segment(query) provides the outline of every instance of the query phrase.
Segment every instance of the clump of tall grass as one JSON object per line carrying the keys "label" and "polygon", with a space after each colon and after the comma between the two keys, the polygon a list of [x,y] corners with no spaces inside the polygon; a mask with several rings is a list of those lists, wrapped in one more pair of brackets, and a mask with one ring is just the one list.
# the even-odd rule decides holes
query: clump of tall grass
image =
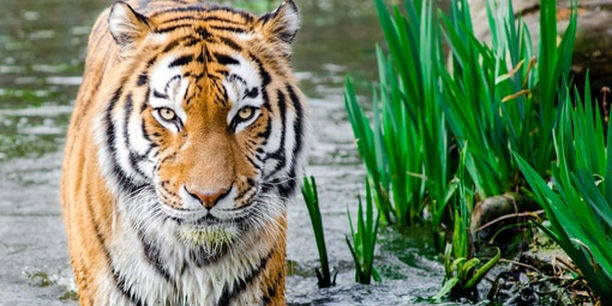
{"label": "clump of tall grass", "polygon": [[390,224],[410,225],[423,220],[422,211],[426,204],[430,204],[432,220],[435,227],[439,226],[444,208],[449,197],[448,146],[448,137],[440,102],[441,94],[438,84],[439,77],[436,63],[443,60],[439,31],[433,11],[433,3],[429,1],[405,1],[409,19],[402,16],[396,6],[392,14],[387,10],[382,0],[375,0],[378,15],[389,49],[387,56],[377,45],[376,52],[379,70],[379,83],[373,95],[372,123],[367,117],[357,100],[349,78],[346,84],[345,103],[359,149],[375,192],[375,199],[385,221]]}
{"label": "clump of tall grass", "polygon": [[531,36],[524,22],[515,20],[511,1],[504,1],[498,8],[487,4],[488,20],[492,38],[490,45],[478,40],[474,33],[467,0],[451,1],[450,15],[443,18],[444,27],[443,34],[452,53],[450,69],[440,68],[443,88],[443,106],[449,127],[458,140],[458,145],[468,144],[467,169],[482,198],[501,194],[516,186],[518,177],[518,169],[511,155],[511,150],[518,152],[533,164],[537,164],[537,172],[544,175],[553,158],[552,132],[556,125],[559,110],[556,106],[558,88],[567,80],[573,51],[576,27],[576,12],[572,11],[568,27],[559,44],[557,38],[556,0],[542,0],[540,7],[540,38],[537,57],[532,45]]}
{"label": "clump of tall grass", "polygon": [[[379,81],[373,92],[371,120],[359,105],[349,78],[346,84],[345,103],[360,154],[368,172],[367,194],[372,189],[377,207],[386,223],[404,225],[430,220],[436,230],[453,227],[444,258],[447,275],[444,287],[438,296],[473,294],[477,285],[499,259],[499,253],[483,265],[473,255],[469,229],[469,220],[474,202],[515,190],[522,185],[521,170],[541,201],[545,203],[552,227],[544,229],[574,258],[593,290],[603,297],[610,297],[611,262],[598,258],[610,250],[612,187],[605,179],[612,171],[612,162],[601,160],[606,153],[604,136],[587,141],[589,136],[604,131],[600,126],[586,131],[587,122],[571,115],[567,94],[561,89],[567,85],[576,34],[577,12],[572,8],[567,28],[560,38],[557,34],[557,4],[555,0],[540,0],[540,36],[535,45],[526,24],[515,17],[511,0],[486,3],[491,42],[482,42],[474,35],[468,0],[451,1],[449,15],[434,16],[432,1],[406,0],[406,18],[396,6],[390,13],[382,0],[374,0],[388,48],[386,53],[377,45]],[[572,209],[557,211],[560,205],[570,206],[577,201],[582,201],[581,211],[590,207],[592,214],[572,219]],[[549,189],[542,177],[549,175],[552,166],[556,190]],[[450,152],[456,144],[462,160],[456,160]],[[442,50],[442,37],[449,47],[448,58]],[[431,219],[425,220],[422,213],[426,207]],[[585,117],[593,118],[593,111],[587,109]],[[566,135],[585,138],[580,142]],[[585,221],[573,226],[572,220]],[[556,151],[558,160],[553,166]],[[589,158],[576,155],[587,154]]]}
{"label": "clump of tall grass", "polygon": [[381,280],[380,276],[373,265],[375,249],[379,224],[379,215],[374,212],[373,196],[368,182],[366,180],[366,200],[365,211],[363,210],[361,197],[358,197],[358,202],[357,223],[354,227],[350,212],[347,208],[347,213],[351,234],[350,239],[347,235],[345,238],[353,258],[355,266],[355,277],[356,281],[362,284],[370,284],[372,278],[377,282]]}
{"label": "clump of tall grass", "polygon": [[304,200],[308,210],[314,234],[320,261],[320,269],[315,269],[319,288],[325,288],[333,286],[335,283],[335,274],[333,280],[330,271],[325,239],[323,228],[323,223],[319,204],[319,200],[316,182],[314,176],[304,177],[303,184],[301,189]]}
{"label": "clump of tall grass", "polygon": [[598,110],[593,108],[587,79],[584,101],[576,94],[575,108],[569,94],[565,94],[561,117],[553,139],[557,158],[552,170],[552,182],[548,183],[535,169],[534,165],[518,154],[514,155],[527,181],[532,188],[539,203],[545,211],[549,222],[549,226],[541,225],[542,230],[561,246],[578,268],[582,277],[599,298],[601,303],[612,301],[612,147],[612,121],[608,122],[607,136]]}

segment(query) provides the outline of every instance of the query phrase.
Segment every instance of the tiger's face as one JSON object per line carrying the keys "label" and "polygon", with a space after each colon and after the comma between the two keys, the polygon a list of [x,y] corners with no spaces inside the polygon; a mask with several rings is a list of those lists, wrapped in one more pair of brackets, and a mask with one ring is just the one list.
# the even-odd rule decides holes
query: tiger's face
{"label": "tiger's face", "polygon": [[176,236],[190,244],[230,243],[249,230],[265,226],[284,214],[285,199],[293,193],[300,166],[304,129],[302,95],[296,85],[290,68],[289,49],[299,23],[296,5],[289,1],[282,4],[277,10],[262,17],[228,9],[224,18],[209,13],[213,8],[174,10],[146,17],[125,3],[120,2],[114,5],[109,15],[109,29],[120,49],[119,78],[108,110],[102,120],[104,130],[111,132],[102,143],[108,176],[113,177],[117,191],[148,204],[131,213],[141,223],[161,219],[176,225]]}
{"label": "tiger's face", "polygon": [[236,218],[244,213],[261,192],[263,169],[258,163],[257,149],[264,150],[268,123],[278,115],[265,103],[261,91],[263,85],[256,62],[229,48],[212,48],[203,43],[197,43],[189,48],[163,55],[153,66],[147,78],[151,80],[148,91],[149,108],[144,113],[143,128],[157,146],[159,154],[153,180],[156,192],[167,213],[178,218],[199,219],[206,216],[220,220]]}

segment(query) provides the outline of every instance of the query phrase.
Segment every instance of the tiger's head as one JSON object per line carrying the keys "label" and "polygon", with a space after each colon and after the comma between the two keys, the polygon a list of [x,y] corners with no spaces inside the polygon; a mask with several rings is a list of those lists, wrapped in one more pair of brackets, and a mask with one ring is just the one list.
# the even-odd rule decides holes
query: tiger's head
{"label": "tiger's head", "polygon": [[284,214],[286,199],[294,193],[302,160],[305,106],[291,69],[290,46],[299,25],[298,10],[294,3],[289,0],[284,2],[274,11],[259,17],[246,12],[204,4],[170,8],[150,13],[132,7],[124,2],[116,2],[109,11],[108,24],[118,55],[112,71],[105,73],[113,79],[108,106],[97,127],[104,171],[116,193],[137,203],[120,208],[141,223],[163,220],[176,225],[178,237],[191,244],[229,243],[253,228],[265,226]]}

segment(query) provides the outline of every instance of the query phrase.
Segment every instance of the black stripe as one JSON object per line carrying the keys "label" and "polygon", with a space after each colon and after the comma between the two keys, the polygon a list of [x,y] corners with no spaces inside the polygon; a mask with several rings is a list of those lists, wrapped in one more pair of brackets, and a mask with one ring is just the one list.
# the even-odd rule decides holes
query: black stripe
{"label": "black stripe", "polygon": [[240,278],[235,280],[231,290],[226,284],[218,301],[216,306],[229,306],[232,300],[241,294],[253,280],[254,280],[264,271],[268,261],[272,256],[274,250],[271,250],[265,257],[261,258],[260,262],[258,266],[252,269],[246,274],[244,278]]}
{"label": "black stripe", "polygon": [[[271,82],[271,77],[268,71],[265,69],[263,64],[260,59],[253,55],[254,54],[249,54],[250,58],[257,63],[261,80],[262,80],[261,91],[263,103],[263,107],[264,107],[269,111],[271,111],[271,108],[267,91],[267,87]],[[265,134],[264,138],[268,139],[266,138],[270,135],[269,129]],[[270,121],[268,121],[268,125],[270,125]],[[262,133],[259,134],[262,135]]]}
{"label": "black stripe", "polygon": [[281,137],[279,147],[276,151],[271,153],[266,156],[265,161],[269,159],[274,159],[278,160],[276,167],[270,173],[266,175],[266,180],[272,177],[282,169],[286,164],[285,142],[286,134],[286,102],[285,95],[278,89],[277,95],[278,105],[281,118],[282,127],[281,132]]}
{"label": "black stripe", "polygon": [[[91,224],[93,224],[96,237],[103,251],[106,261],[106,265],[113,266],[112,258],[109,251],[106,246],[106,242],[103,236],[101,231],[100,226],[97,222],[94,213],[94,211],[91,205],[91,201],[87,201],[87,205],[89,209],[89,212],[91,216]],[[131,299],[130,294],[122,290],[121,289],[119,280],[115,272],[114,267],[113,269],[112,276],[115,286],[126,298]],[[89,189],[87,185],[85,185],[86,193],[89,194]],[[91,195],[87,197],[91,199]]]}
{"label": "black stripe", "polygon": [[[180,80],[181,79],[181,75],[176,75],[174,76],[168,80],[164,88],[164,92],[167,93],[169,89],[170,84],[174,81],[176,80]],[[165,94],[162,95],[166,96],[166,99],[168,99],[168,96]]]}
{"label": "black stripe", "polygon": [[[157,56],[153,56],[147,63],[147,69],[152,67],[155,62],[156,62],[157,58]],[[171,48],[172,43],[166,47],[167,50],[170,46]],[[165,53],[165,50],[164,51]]]}
{"label": "black stripe", "polygon": [[258,65],[259,70],[262,81],[262,88],[264,88],[269,84],[271,83],[271,77],[268,71],[265,69],[263,64],[260,59],[255,56],[251,53],[250,56]]}
{"label": "black stripe", "polygon": [[169,26],[171,27],[161,28],[156,30],[155,33],[161,34],[170,32],[174,31],[178,29],[189,28],[193,27],[193,25],[191,24],[178,24],[180,25]]}
{"label": "black stripe", "polygon": [[130,159],[133,159],[134,163],[138,163],[145,160],[153,149],[156,147],[152,145],[148,147],[144,154],[141,155],[134,152],[130,152]]}
{"label": "black stripe", "polygon": [[230,39],[226,37],[219,37],[219,40],[224,44],[228,46],[234,50],[239,52],[242,51],[242,47],[240,47],[237,43]]}
{"label": "black stripe", "polygon": [[[207,77],[211,79],[218,79],[217,77],[210,75],[207,74],[207,72],[203,72],[198,74],[193,75],[194,81],[194,83],[196,83],[200,80],[205,77]],[[200,86],[199,88],[201,89]]]}
{"label": "black stripe", "polygon": [[172,287],[176,286],[176,283],[164,265],[160,255],[160,250],[154,245],[148,243],[144,233],[142,230],[138,230],[138,235],[143,247],[143,251],[145,256],[147,260],[166,281],[170,283]]}
{"label": "black stripe", "polygon": [[216,16],[210,16],[204,17],[189,15],[185,16],[177,17],[167,20],[163,21],[162,25],[163,24],[166,24],[184,20],[191,21],[196,21],[200,22],[205,21],[215,21],[234,24],[238,25],[242,25],[243,23],[236,22],[232,20],[223,18]]}
{"label": "black stripe", "polygon": [[191,47],[198,43],[200,40],[200,39],[193,37],[191,37],[190,40],[183,44],[185,45],[182,46],[187,47]]}
{"label": "black stripe", "polygon": [[227,78],[229,82],[238,81],[243,85],[246,87],[248,85],[244,79],[240,76],[236,74],[233,74],[229,75],[228,78]]}
{"label": "black stripe", "polygon": [[257,137],[264,138],[265,141],[267,141],[267,138],[270,136],[271,132],[271,120],[268,120],[267,123],[266,128],[264,131],[257,134]]}
{"label": "black stripe", "polygon": [[132,150],[130,145],[129,136],[129,121],[131,114],[133,110],[133,103],[132,94],[128,94],[125,103],[124,108],[125,112],[124,125],[124,144],[129,153],[129,161],[132,168],[135,172],[143,178],[148,178],[141,170],[138,165],[139,155]]}
{"label": "black stripe", "polygon": [[254,99],[255,98],[259,95],[259,89],[256,87],[254,87],[249,90],[246,91],[244,95],[244,98],[246,98],[246,97]]}
{"label": "black stripe", "polygon": [[172,62],[170,63],[169,68],[171,68],[179,66],[184,66],[192,62],[193,60],[193,56],[191,55],[184,55],[186,56],[182,56],[176,59]]}
{"label": "black stripe", "polygon": [[252,164],[254,168],[258,169],[258,170],[260,169],[260,165],[253,160],[249,155],[245,155],[246,158],[248,162]]}
{"label": "black stripe", "polygon": [[236,65],[240,64],[239,61],[238,61],[232,57],[218,53],[214,53],[214,56],[219,64],[226,65]]}
{"label": "black stripe", "polygon": [[[115,132],[114,125],[112,121],[112,112],[116,104],[119,100],[122,94],[123,87],[119,87],[115,92],[112,97],[106,112],[105,120],[107,125],[106,136],[107,134],[107,140],[106,144],[110,152],[111,158],[112,168],[112,172],[117,179],[118,186],[123,189],[129,193],[132,193],[141,187],[134,184],[133,182],[121,168],[117,160],[115,143],[116,137]],[[122,84],[126,82],[123,80]]]}
{"label": "black stripe", "polygon": [[171,42],[163,49],[162,53],[167,53],[174,49],[174,48],[178,47],[181,40],[182,39],[177,39]]}
{"label": "black stripe", "polygon": [[[109,251],[106,246],[106,242],[104,238],[99,224],[95,215],[95,211],[92,207],[90,201],[87,201],[87,204],[91,218],[91,224],[93,224],[96,237],[101,247],[107,262],[106,264],[111,266],[112,272],[112,276],[115,286],[126,298],[131,300],[134,304],[139,305],[145,305],[135,299],[134,295],[129,292],[125,290],[125,283],[119,276],[113,265],[113,261]],[[92,197],[90,193],[91,191],[87,185],[85,185],[87,197],[91,199]]]}
{"label": "black stripe", "polygon": [[[166,46],[161,53],[168,53],[174,49],[180,46],[180,43],[187,40],[192,40],[197,39],[197,38],[190,34],[177,38],[166,45]],[[147,67],[151,67],[154,62],[157,59],[154,57],[149,63]]]}
{"label": "black stripe", "polygon": [[[141,104],[140,114],[141,112],[141,114],[145,112],[149,106],[147,103],[148,102],[145,102]],[[147,91],[145,95],[145,96],[147,100],[150,96],[150,88],[147,88]]]}
{"label": "black stripe", "polygon": [[153,96],[157,98],[164,99],[169,99],[169,97],[165,94],[161,93],[158,91],[154,89],[153,92]]}
{"label": "black stripe", "polygon": [[[145,119],[144,117],[145,116],[141,117],[141,127],[142,133],[145,139],[150,143],[152,147],[157,147],[157,144],[153,143],[147,131],[146,132]],[[142,104],[146,106],[146,103],[144,103]],[[149,96],[148,94],[147,97]]]}
{"label": "black stripe", "polygon": [[[197,249],[190,249],[188,253],[188,258],[196,267],[201,268],[209,265],[216,262],[221,258],[227,254],[228,250],[228,246],[224,244],[221,248],[213,253],[208,252],[203,246]],[[204,219],[207,217],[205,217],[197,221]],[[203,224],[207,221],[203,220]]]}
{"label": "black stripe", "polygon": [[145,155],[141,155],[135,152],[130,150],[129,153],[129,159],[130,163],[136,172],[144,178],[148,178],[148,176],[144,174],[140,168],[138,163],[144,160],[145,160],[147,156]]}
{"label": "black stripe", "polygon": [[[267,70],[264,68],[263,64],[260,59],[256,57],[252,54],[249,54],[251,59],[257,63],[261,80],[262,80],[261,91],[263,103],[263,106],[271,112],[271,108],[269,100],[269,96],[267,92],[267,87],[271,82],[271,77]],[[268,138],[271,133],[271,120],[267,121],[266,129],[262,132],[258,133],[258,137],[264,138],[264,142],[263,147],[267,142]]]}
{"label": "black stripe", "polygon": [[112,274],[116,284],[117,288],[125,296],[129,298],[133,305],[138,306],[146,306],[147,304],[140,299],[136,294],[131,291],[132,285],[127,283],[126,278],[122,277],[119,271],[114,267],[112,267]]}
{"label": "black stripe", "polygon": [[201,52],[196,59],[197,62],[200,63],[204,63],[205,61],[205,59],[204,52]]}
{"label": "black stripe", "polygon": [[226,26],[210,26],[211,29],[215,29],[216,30],[233,32],[238,33],[244,33],[248,32],[244,29],[236,27]]}
{"label": "black stripe", "polygon": [[148,76],[144,73],[143,73],[139,75],[137,82],[137,86],[142,86],[146,84],[147,84],[148,80]]}
{"label": "black stripe", "polygon": [[179,12],[188,12],[192,13],[201,12],[208,12],[223,11],[239,15],[244,18],[247,22],[251,22],[254,18],[253,16],[246,12],[237,10],[227,7],[220,6],[212,4],[205,4],[203,3],[199,5],[195,5],[180,7],[176,7],[168,9],[163,10],[155,13],[150,17],[158,16],[163,14]]}
{"label": "black stripe", "polygon": [[287,85],[287,90],[289,94],[290,98],[295,110],[296,115],[296,119],[294,123],[295,144],[294,145],[291,164],[288,176],[289,176],[289,180],[285,183],[278,186],[279,192],[281,196],[286,197],[290,196],[295,190],[297,185],[296,182],[297,163],[299,156],[302,150],[303,124],[303,108],[299,99],[297,95],[291,85]]}
{"label": "black stripe", "polygon": [[201,6],[197,6],[191,5],[193,6],[176,7],[168,9],[153,13],[150,18],[158,16],[164,14],[178,12],[202,12],[207,11],[207,9]]}
{"label": "black stripe", "polygon": [[196,29],[195,28],[195,33],[199,35],[202,39],[206,39],[212,36],[210,34],[205,28],[200,27]]}
{"label": "black stripe", "polygon": [[[93,224],[96,237],[103,251],[106,258],[110,261],[111,259],[110,253],[106,246],[106,241],[103,236],[100,228],[100,224],[97,221],[95,210],[93,209],[91,201],[85,201],[90,214],[91,219],[90,220],[90,224]],[[89,184],[84,184],[85,192],[89,200],[94,198],[91,193],[91,188]]]}
{"label": "black stripe", "polygon": [[266,305],[270,305],[271,303],[273,298],[275,298],[278,292],[277,288],[280,286],[285,285],[281,282],[283,282],[283,272],[281,269],[276,275],[271,287],[269,285],[263,298],[263,304]]}
{"label": "black stripe", "polygon": [[224,105],[227,103],[225,102],[229,100],[228,92],[227,94],[227,88],[226,90],[225,86],[220,86],[221,88],[216,92],[220,92],[222,94],[221,101],[222,99],[222,104]]}

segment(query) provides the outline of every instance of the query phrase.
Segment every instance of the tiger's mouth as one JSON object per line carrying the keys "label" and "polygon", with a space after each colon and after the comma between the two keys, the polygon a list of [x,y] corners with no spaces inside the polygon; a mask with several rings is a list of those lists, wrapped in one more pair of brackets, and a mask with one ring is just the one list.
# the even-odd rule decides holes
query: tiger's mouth
{"label": "tiger's mouth", "polygon": [[206,252],[213,254],[218,252],[231,245],[238,240],[241,235],[248,231],[248,220],[252,217],[248,214],[236,215],[229,219],[219,218],[209,212],[196,218],[193,214],[190,218],[173,218],[178,224],[175,233],[177,240],[191,247],[203,248]]}
{"label": "tiger's mouth", "polygon": [[248,220],[253,217],[255,211],[254,206],[260,202],[256,201],[252,201],[241,207],[226,209],[215,209],[211,210],[203,209],[184,209],[170,206],[160,201],[159,206],[166,217],[173,220],[180,225],[187,224],[202,226],[211,226],[221,224],[232,224],[237,226],[238,228],[243,229]]}
{"label": "tiger's mouth", "polygon": [[203,248],[206,252],[213,253],[220,251],[224,247],[232,244],[237,239],[240,234],[238,227],[232,224],[222,223],[215,223],[217,224],[200,225],[188,224],[184,224],[178,227],[176,234],[178,240],[190,246]]}

